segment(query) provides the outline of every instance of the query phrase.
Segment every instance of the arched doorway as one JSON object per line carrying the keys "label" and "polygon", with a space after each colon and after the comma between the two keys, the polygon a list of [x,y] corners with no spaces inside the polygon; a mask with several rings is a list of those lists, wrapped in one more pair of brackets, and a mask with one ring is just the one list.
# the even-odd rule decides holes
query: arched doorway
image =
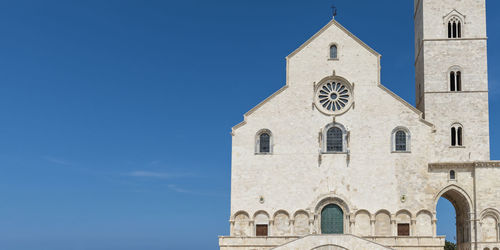
{"label": "arched doorway", "polygon": [[[458,250],[470,249],[471,245],[471,204],[469,196],[461,189],[457,187],[452,186],[447,188],[443,190],[437,198],[436,205],[436,209],[438,221],[437,222],[437,228],[439,232],[441,228],[448,228],[447,231],[454,226],[456,234],[455,238]],[[455,225],[449,225],[450,222],[442,221],[441,223],[440,218],[442,219],[453,214],[453,211],[446,210],[446,202],[441,199],[445,199],[451,203],[452,207],[455,211],[455,220],[451,222]],[[440,204],[440,208],[438,208],[438,201]],[[442,223],[449,223],[446,225],[440,224]]]}
{"label": "arched doorway", "polygon": [[343,234],[344,232],[344,215],[343,211],[338,205],[334,204],[330,204],[326,206],[322,209],[321,216],[321,233],[324,234]]}

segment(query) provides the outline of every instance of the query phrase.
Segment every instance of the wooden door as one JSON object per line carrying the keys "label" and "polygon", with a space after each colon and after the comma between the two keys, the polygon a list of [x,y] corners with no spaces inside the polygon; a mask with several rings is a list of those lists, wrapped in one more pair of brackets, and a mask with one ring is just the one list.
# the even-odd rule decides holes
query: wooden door
{"label": "wooden door", "polygon": [[410,236],[410,225],[408,224],[398,224],[398,236]]}
{"label": "wooden door", "polygon": [[256,228],[256,236],[268,236],[268,225],[257,225]]}
{"label": "wooden door", "polygon": [[334,204],[329,204],[331,205],[328,205],[322,210],[321,215],[321,230],[322,234],[343,234],[344,223],[343,222],[343,213],[342,209],[338,206]]}

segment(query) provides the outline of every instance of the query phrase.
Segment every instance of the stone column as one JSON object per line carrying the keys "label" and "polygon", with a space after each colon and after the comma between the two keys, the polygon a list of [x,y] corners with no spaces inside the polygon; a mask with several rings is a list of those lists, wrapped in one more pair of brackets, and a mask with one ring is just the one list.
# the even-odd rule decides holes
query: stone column
{"label": "stone column", "polygon": [[[391,224],[392,232],[392,236],[398,236],[398,224],[396,224],[396,219],[392,219],[391,217]],[[395,216],[391,216],[394,218],[395,218]]]}
{"label": "stone column", "polygon": [[371,219],[370,220],[370,236],[375,236],[375,224],[376,220],[373,218]]}
{"label": "stone column", "polygon": [[432,228],[433,232],[432,233],[433,237],[437,237],[437,219],[432,219]]}
{"label": "stone column", "polygon": [[411,219],[410,230],[410,236],[416,236],[416,231],[417,233],[416,226],[416,219]]}
{"label": "stone column", "polygon": [[249,235],[252,236],[254,236],[255,238],[256,234],[256,229],[254,220],[250,220],[252,221],[249,221],[249,225],[250,229],[251,230]]}
{"label": "stone column", "polygon": [[396,215],[392,214],[391,217],[391,224],[392,232],[392,236],[397,236],[397,230]]}
{"label": "stone column", "polygon": [[235,221],[234,220],[230,220],[230,235],[231,237],[234,233],[234,229]]}

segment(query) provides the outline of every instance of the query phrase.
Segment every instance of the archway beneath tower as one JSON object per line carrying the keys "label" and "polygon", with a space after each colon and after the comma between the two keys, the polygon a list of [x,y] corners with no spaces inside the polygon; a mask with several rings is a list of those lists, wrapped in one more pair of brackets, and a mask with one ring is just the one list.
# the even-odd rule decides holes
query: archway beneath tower
{"label": "archway beneath tower", "polygon": [[[447,240],[456,243],[458,250],[464,250],[471,249],[471,204],[469,196],[461,189],[457,187],[449,187],[441,192],[438,196],[436,203],[437,231],[438,235],[446,234]],[[453,234],[452,229],[456,235],[453,238],[449,237]]]}

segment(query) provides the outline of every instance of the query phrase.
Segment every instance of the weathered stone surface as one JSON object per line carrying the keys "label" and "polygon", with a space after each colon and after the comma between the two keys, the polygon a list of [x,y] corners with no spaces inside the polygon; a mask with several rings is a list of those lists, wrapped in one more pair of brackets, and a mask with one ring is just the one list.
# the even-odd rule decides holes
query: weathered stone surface
{"label": "weathered stone surface", "polygon": [[[457,210],[457,237],[460,249],[488,248],[500,247],[499,225],[500,219],[500,162],[490,161],[489,141],[488,87],[485,0],[415,0],[416,91],[417,107],[412,106],[385,88],[380,81],[380,55],[333,20],[297,50],[287,57],[287,79],[284,87],[246,114],[243,122],[233,128],[231,207],[231,237],[220,237],[221,249],[270,249],[303,236],[307,239],[321,239],[307,236],[321,233],[321,212],[324,206],[337,204],[343,211],[343,231],[395,249],[438,249],[444,245],[444,238],[436,236],[436,206],[440,196],[450,200]],[[318,99],[318,87],[327,80],[342,82],[350,90],[349,104],[334,116],[324,112]],[[338,153],[327,153],[327,132],[332,126],[341,129],[343,151]],[[462,37],[458,39],[447,39],[447,26],[450,19],[462,21]],[[450,69],[462,71],[462,92],[450,92]],[[451,126],[459,124],[463,129],[463,146],[451,147]],[[270,153],[259,153],[258,138],[263,131],[271,135]],[[395,131],[406,131],[406,151],[398,153],[395,149]],[[398,224],[410,225],[410,237],[398,237]],[[257,225],[268,225],[269,237],[255,237]],[[325,242],[325,245],[301,245],[302,249],[346,247]],[[337,45],[338,58],[329,59],[331,44]],[[449,171],[455,171],[453,179]]]}

